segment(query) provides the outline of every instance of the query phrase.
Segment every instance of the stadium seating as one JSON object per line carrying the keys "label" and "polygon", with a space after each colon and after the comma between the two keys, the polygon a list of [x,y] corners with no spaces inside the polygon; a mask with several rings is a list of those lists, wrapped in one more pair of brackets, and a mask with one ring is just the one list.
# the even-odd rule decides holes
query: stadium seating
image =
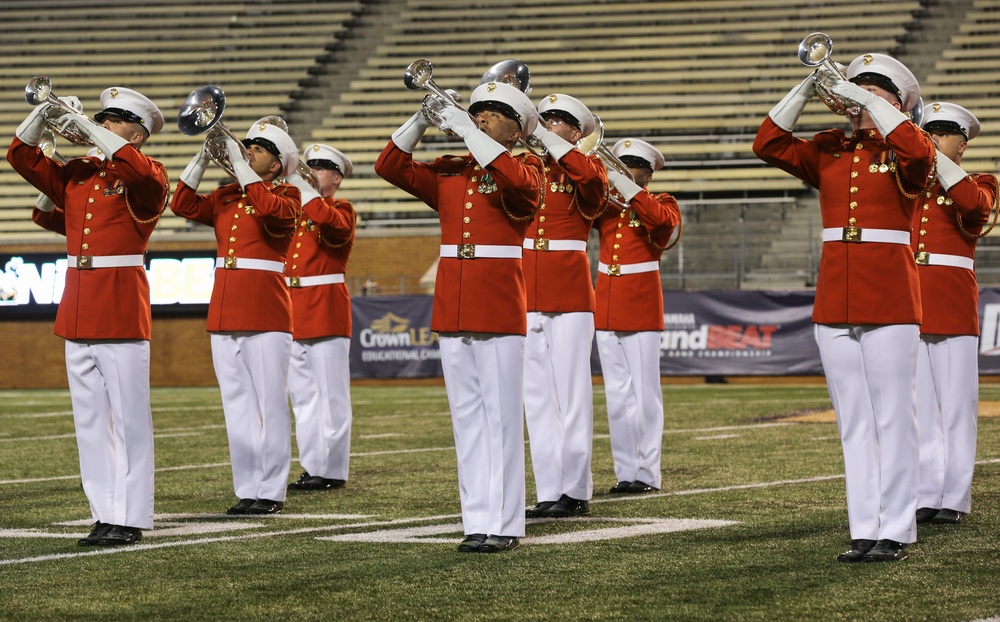
{"label": "stadium seating", "polygon": [[[643,137],[663,151],[668,164],[655,177],[650,190],[677,195],[688,214],[702,214],[685,229],[686,269],[719,275],[720,287],[731,275],[736,285],[789,237],[805,235],[799,225],[773,215],[815,211],[814,195],[798,180],[758,161],[750,151],[754,133],[772,105],[810,70],[797,61],[797,44],[808,32],[826,31],[835,43],[833,59],[843,63],[866,51],[894,51],[920,24],[924,5],[917,0],[830,0],[821,4],[800,0],[652,0],[644,2],[595,3],[578,0],[548,0],[544,3],[483,0],[474,5],[442,0],[385,0],[393,19],[368,43],[371,52],[349,69],[345,86],[330,102],[323,119],[308,126],[296,126],[295,101],[316,96],[314,76],[341,59],[337,50],[373,9],[359,0],[201,3],[177,0],[114,2],[107,13],[68,0],[6,0],[0,7],[0,48],[9,66],[0,80],[0,130],[8,137],[29,110],[20,93],[32,75],[51,75],[57,95],[77,95],[92,115],[101,89],[113,83],[136,88],[157,101],[168,120],[166,129],[147,146],[147,152],[166,164],[174,183],[202,139],[181,135],[173,123],[182,100],[193,89],[212,82],[225,88],[228,100],[224,122],[238,134],[261,115],[285,113],[296,142],[329,141],[349,154],[356,167],[338,195],[353,201],[366,231],[376,236],[397,227],[435,227],[429,208],[376,177],[372,165],[392,131],[418,108],[425,93],[408,91],[402,83],[403,68],[419,57],[434,62],[434,81],[467,97],[493,62],[514,57],[530,66],[534,101],[551,92],[567,92],[582,99],[604,120],[607,145],[627,136]],[[1000,16],[1000,0],[971,0],[971,8],[924,84],[925,96],[959,99],[984,120],[983,135],[971,145],[965,161],[976,170],[995,171],[1000,148],[1000,108],[996,104],[997,21]],[[30,224],[30,206],[37,193],[3,162],[0,166],[0,242],[51,241],[54,237]],[[719,240],[733,241],[707,224],[719,221],[719,228],[742,232],[742,249],[759,249],[741,259],[737,270],[717,265]],[[804,136],[839,123],[819,102],[808,104],[797,128]],[[462,150],[464,146],[431,129],[416,152],[421,159]],[[189,223],[167,214],[153,239],[163,239],[189,231]],[[689,283],[675,257],[665,258],[663,280]],[[202,185],[208,188],[226,176],[213,166]],[[756,218],[771,221],[765,233],[745,225]],[[60,153],[79,156],[85,149],[59,143]]]}

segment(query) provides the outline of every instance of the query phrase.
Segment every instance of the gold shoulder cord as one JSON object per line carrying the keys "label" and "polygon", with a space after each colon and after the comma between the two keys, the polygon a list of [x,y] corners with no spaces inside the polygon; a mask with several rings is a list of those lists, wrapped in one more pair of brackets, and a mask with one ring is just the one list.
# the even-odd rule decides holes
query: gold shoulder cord
{"label": "gold shoulder cord", "polygon": [[[1000,218],[1000,190],[995,195],[994,202],[990,210],[990,219],[989,226],[978,235],[970,232],[965,229],[961,213],[956,208],[956,218],[958,226],[963,235],[971,239],[976,239],[981,238],[989,234],[997,223]],[[981,175],[970,175],[974,182]]]}
{"label": "gold shoulder cord", "polygon": [[161,174],[164,181],[165,195],[164,202],[157,214],[150,218],[145,220],[139,219],[135,214],[131,206],[128,196],[128,191],[126,188],[123,193],[127,209],[134,222],[143,225],[151,223],[157,220],[166,208],[170,198],[170,190],[169,181],[166,175],[165,169],[161,168]]}
{"label": "gold shoulder cord", "polygon": [[897,183],[897,187],[904,196],[910,199],[916,199],[928,191],[935,183],[937,175],[937,152],[935,149],[935,154],[932,169],[928,176],[928,181],[924,188],[916,193],[912,194],[906,192],[903,187],[899,175],[900,166],[895,166],[895,176]]}
{"label": "gold shoulder cord", "polygon": [[[527,216],[516,216],[511,213],[506,206],[502,190],[500,193],[500,200],[502,208],[507,217],[515,221],[525,221],[534,219],[536,210]],[[544,204],[546,194],[545,185],[546,180],[545,178],[544,169],[540,170],[536,169],[536,173],[541,177],[540,182],[540,193],[539,191],[540,200],[539,205]],[[522,163],[525,163],[526,157],[529,154],[522,154],[521,159]]]}
{"label": "gold shoulder cord", "polygon": [[334,243],[326,240],[320,231],[318,235],[318,239],[321,244],[334,249],[343,247],[347,245],[355,231],[357,221],[356,214],[354,214],[352,208],[352,213],[355,217],[354,222],[344,241],[339,243]]}

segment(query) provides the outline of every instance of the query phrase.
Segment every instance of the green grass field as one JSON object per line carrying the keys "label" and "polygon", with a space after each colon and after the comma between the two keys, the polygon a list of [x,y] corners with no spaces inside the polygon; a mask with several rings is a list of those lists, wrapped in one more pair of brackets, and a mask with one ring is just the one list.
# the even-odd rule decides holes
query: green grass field
{"label": "green grass field", "polygon": [[[841,620],[970,620],[1000,616],[1000,417],[992,416],[990,404],[1000,400],[999,385],[983,385],[972,515],[961,526],[921,526],[909,560],[900,563],[840,564],[834,557],[849,545],[841,452],[835,424],[826,417],[791,421],[788,417],[830,408],[822,385],[665,385],[664,487],[661,493],[625,498],[605,494],[614,481],[602,387],[595,387],[594,497],[589,518],[529,523],[520,549],[497,555],[456,553],[461,531],[452,431],[443,386],[355,386],[351,479],[341,491],[290,494],[283,516],[237,520],[222,513],[234,500],[218,389],[154,389],[153,408],[156,437],[156,526],[139,545],[109,550],[80,549],[75,541],[89,530],[90,515],[81,486],[67,391],[2,391],[0,399],[0,619],[21,620]],[[528,464],[528,502],[534,503],[533,481]]]}

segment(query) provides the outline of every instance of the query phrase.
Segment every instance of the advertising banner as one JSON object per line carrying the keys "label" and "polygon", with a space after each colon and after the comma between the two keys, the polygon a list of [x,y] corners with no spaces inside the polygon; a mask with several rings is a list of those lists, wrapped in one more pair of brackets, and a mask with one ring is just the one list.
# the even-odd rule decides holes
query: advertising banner
{"label": "advertising banner", "polygon": [[[822,375],[823,371],[814,339],[811,319],[813,291],[670,291],[665,292],[665,327],[661,339],[661,374],[666,376],[787,375]],[[353,299],[353,333],[350,356],[352,378],[412,378],[441,376],[437,334],[429,330],[433,298],[428,295],[359,297]],[[65,255],[51,254],[0,255],[0,319],[53,319],[62,294],[67,261]],[[207,253],[151,252],[146,256],[153,316],[206,315],[214,277],[214,257]],[[1000,376],[1000,287],[980,290],[980,329],[979,374]],[[590,363],[595,374],[600,374],[600,362],[595,345]]]}

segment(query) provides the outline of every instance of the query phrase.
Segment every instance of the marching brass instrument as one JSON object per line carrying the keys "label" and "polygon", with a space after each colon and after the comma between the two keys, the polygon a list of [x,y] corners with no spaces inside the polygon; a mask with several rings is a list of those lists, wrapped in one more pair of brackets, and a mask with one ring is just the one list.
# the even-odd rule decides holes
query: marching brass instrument
{"label": "marching brass instrument", "polygon": [[[95,143],[73,123],[64,123],[63,117],[67,114],[82,114],[82,108],[78,109],[63,101],[52,94],[52,82],[47,76],[36,76],[25,86],[25,100],[34,107],[43,104],[49,104],[48,108],[42,113],[45,124],[51,134],[58,134],[74,145],[91,146]],[[96,125],[95,121],[87,120]]]}
{"label": "marching brass instrument", "polygon": [[226,104],[226,96],[220,87],[213,85],[206,85],[191,92],[180,108],[177,121],[179,130],[185,135],[192,136],[206,132],[204,146],[209,159],[225,170],[230,176],[235,177],[234,168],[225,145],[224,137],[231,138],[238,145],[245,161],[249,162],[249,155],[242,143],[221,120]]}
{"label": "marching brass instrument", "polygon": [[37,146],[46,157],[61,164],[66,164],[69,160],[57,151],[56,139],[53,133],[50,129],[45,129],[42,133]]}
{"label": "marching brass instrument", "polygon": [[[604,123],[597,114],[593,115],[595,127],[593,132],[576,143],[576,148],[587,155],[596,154],[609,170],[615,170],[634,182],[634,177],[631,171],[625,163],[621,161],[603,141],[605,132]],[[628,204],[621,202],[609,193],[608,200],[620,208],[627,208]]]}
{"label": "marching brass instrument", "polygon": [[[295,173],[301,177],[315,190],[321,194],[319,181],[315,171],[308,166],[300,157],[298,161]],[[278,127],[287,133],[289,132],[288,124],[280,115],[267,115],[257,120],[254,124],[272,124]]]}
{"label": "marching brass instrument", "polygon": [[[457,92],[444,90],[433,81],[433,66],[430,60],[424,59],[418,59],[409,64],[404,73],[404,85],[411,90],[418,90],[422,88],[431,92],[425,97],[422,104],[422,112],[425,118],[439,129],[444,120],[439,114],[441,109],[446,105],[451,105],[467,113],[472,118],[471,114],[458,103]],[[451,138],[458,138],[454,133],[445,131]]]}
{"label": "marching brass instrument", "polygon": [[844,80],[847,79],[839,67],[830,58],[833,46],[832,40],[826,33],[816,32],[808,35],[800,42],[798,50],[798,58],[804,65],[816,68],[813,74],[816,78],[813,83],[815,93],[820,100],[833,112],[838,115],[857,116],[860,112],[860,107],[852,103],[841,100],[836,94],[829,90],[827,86],[817,75],[821,69]]}
{"label": "marching brass instrument", "polygon": [[524,63],[516,59],[506,59],[495,64],[483,74],[480,84],[484,84],[490,82],[496,82],[508,84],[517,88],[527,95],[531,94],[530,77],[530,72],[528,66]]}

